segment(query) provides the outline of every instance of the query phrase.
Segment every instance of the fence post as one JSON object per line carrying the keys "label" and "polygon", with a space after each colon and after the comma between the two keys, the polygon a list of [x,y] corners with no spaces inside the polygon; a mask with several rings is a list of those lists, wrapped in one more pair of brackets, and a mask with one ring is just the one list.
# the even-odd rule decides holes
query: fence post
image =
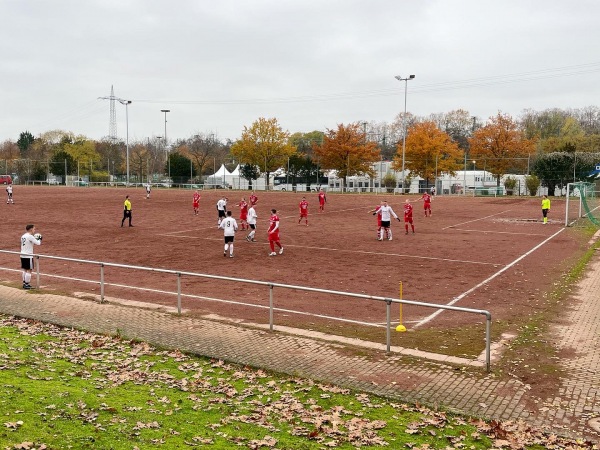
{"label": "fence post", "polygon": [[391,330],[390,332],[391,324],[391,300],[386,300],[386,339],[387,351],[389,354],[391,347]]}
{"label": "fence post", "polygon": [[566,194],[565,214],[565,227],[569,226],[568,225],[569,213],[568,215],[569,207],[569,189],[572,183],[568,183],[567,185],[566,192],[567,196]]}
{"label": "fence post", "polygon": [[491,318],[491,314],[487,312],[486,317],[486,369],[488,373],[491,371]]}
{"label": "fence post", "polygon": [[177,274],[177,302],[178,314],[181,315],[181,274],[179,271]]}
{"label": "fence post", "polygon": [[104,303],[104,263],[100,263],[100,303]]}
{"label": "fence post", "polygon": [[36,255],[37,264],[36,265],[36,289],[39,289],[40,287],[40,270],[39,263],[40,265],[40,260],[39,256]]}
{"label": "fence post", "polygon": [[273,331],[273,292],[274,286],[271,284],[269,284],[269,319],[270,331]]}

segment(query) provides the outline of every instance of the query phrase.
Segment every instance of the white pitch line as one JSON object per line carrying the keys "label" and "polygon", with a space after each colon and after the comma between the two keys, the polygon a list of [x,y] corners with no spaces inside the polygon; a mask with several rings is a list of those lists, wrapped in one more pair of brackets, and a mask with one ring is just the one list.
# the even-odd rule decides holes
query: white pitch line
{"label": "white pitch line", "polygon": [[394,256],[408,258],[419,259],[423,259],[443,261],[464,263],[473,264],[489,265],[496,266],[501,264],[495,263],[484,262],[478,261],[462,260],[445,258],[431,257],[427,256],[421,256],[409,254],[404,254],[388,253],[376,251],[349,250],[345,249],[338,249],[318,247],[302,246],[297,246],[306,249],[311,249],[327,251],[332,251],[345,252],[365,254],[371,254],[381,256]]}
{"label": "white pitch line", "polygon": [[482,220],[499,215],[511,211],[510,209],[498,213],[487,216],[480,218],[464,222],[458,224],[452,225],[442,228],[442,230],[445,230],[449,228],[454,228],[458,226]]}
{"label": "white pitch line", "polygon": [[[497,272],[467,291],[459,295],[450,301],[446,306],[452,306],[463,298],[486,284],[503,273],[523,259],[542,246],[565,230],[565,228],[561,228],[561,229],[540,243],[530,250],[507,265]],[[415,329],[429,322],[446,310],[440,309],[438,310],[419,322],[415,327]]]}
{"label": "white pitch line", "polygon": [[[295,247],[303,249],[308,249],[335,252],[343,252],[363,254],[379,256],[386,256],[429,260],[453,262],[467,264],[498,266],[502,264],[488,262],[443,258],[405,254],[388,253],[377,251],[368,251],[356,250],[340,249],[320,247],[314,247],[301,245],[287,244],[285,247]],[[159,236],[163,236],[175,238],[200,239],[218,241],[222,241],[222,238],[218,238],[200,237],[200,238],[189,236],[177,236],[165,234],[159,234]],[[265,241],[264,244],[268,244]]]}
{"label": "white pitch line", "polygon": [[486,233],[501,234],[517,235],[536,236],[545,236],[544,234],[536,233],[521,233],[513,232],[499,231],[481,230],[467,229],[455,228],[453,227],[454,230],[470,232]]}

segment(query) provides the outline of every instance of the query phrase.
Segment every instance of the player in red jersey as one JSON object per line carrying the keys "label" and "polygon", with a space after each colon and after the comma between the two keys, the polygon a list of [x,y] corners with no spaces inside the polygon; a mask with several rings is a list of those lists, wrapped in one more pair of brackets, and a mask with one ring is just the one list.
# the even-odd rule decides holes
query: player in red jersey
{"label": "player in red jersey", "polygon": [[258,197],[256,196],[254,191],[253,190],[249,198],[249,200],[250,206],[254,206],[256,205],[258,201]]}
{"label": "player in red jersey", "polygon": [[197,190],[196,190],[193,195],[193,207],[194,215],[198,215],[199,209],[200,195]]}
{"label": "player in red jersey", "polygon": [[424,204],[424,211],[425,217],[431,216],[431,205],[432,197],[429,193],[425,192],[424,192],[422,196],[419,200],[423,200]]}
{"label": "player in red jersey", "polygon": [[327,202],[326,197],[326,195],[322,188],[321,188],[318,195],[319,205],[319,212],[324,212],[325,204]]}
{"label": "player in red jersey", "polygon": [[283,248],[280,241],[279,229],[279,218],[276,213],[277,213],[276,209],[272,209],[270,219],[269,218],[270,223],[268,231],[268,238],[271,251],[268,256],[276,256],[277,254],[275,251],[275,243],[279,248],[279,254],[281,255],[283,252]]}
{"label": "player in red jersey", "polygon": [[308,225],[308,202],[307,202],[305,197],[302,197],[302,201],[299,204],[300,217],[299,218],[298,224],[300,224],[303,218],[305,219],[305,223],[307,227]]}
{"label": "player in red jersey", "polygon": [[241,230],[245,230],[248,229],[247,217],[248,215],[248,204],[246,201],[245,196],[238,205],[236,205],[240,207],[240,214]]}
{"label": "player in red jersey", "polygon": [[413,207],[410,202],[407,198],[404,205],[404,214],[405,230],[405,234],[409,234],[409,224],[411,225],[413,235],[415,232],[415,230],[413,222]]}
{"label": "player in red jersey", "polygon": [[377,216],[377,237],[376,235],[377,240],[379,240],[381,228],[381,210],[380,212],[381,205],[379,205],[372,210],[368,212],[371,213]]}

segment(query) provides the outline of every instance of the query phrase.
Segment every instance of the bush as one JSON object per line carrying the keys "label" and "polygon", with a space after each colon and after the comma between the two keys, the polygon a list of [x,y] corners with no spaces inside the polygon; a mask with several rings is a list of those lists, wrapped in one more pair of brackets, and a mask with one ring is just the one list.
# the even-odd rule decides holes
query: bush
{"label": "bush", "polygon": [[507,194],[508,195],[513,195],[513,192],[517,184],[517,182],[516,178],[511,177],[507,177],[505,181],[504,182],[504,187],[506,188]]}
{"label": "bush", "polygon": [[539,179],[536,175],[526,176],[526,187],[528,191],[531,196],[535,196],[536,195],[541,183]]}
{"label": "bush", "polygon": [[110,177],[107,171],[97,171],[97,172],[93,172],[91,177],[90,180],[92,182],[106,182],[110,181]]}
{"label": "bush", "polygon": [[389,172],[383,177],[382,182],[382,184],[386,189],[388,193],[392,193],[393,192],[397,185],[397,181],[395,175],[390,172]]}

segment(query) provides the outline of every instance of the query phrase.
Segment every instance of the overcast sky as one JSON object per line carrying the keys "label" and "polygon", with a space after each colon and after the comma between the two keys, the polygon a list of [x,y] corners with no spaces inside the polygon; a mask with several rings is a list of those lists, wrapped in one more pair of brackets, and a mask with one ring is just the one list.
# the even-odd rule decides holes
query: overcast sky
{"label": "overcast sky", "polygon": [[[600,1],[514,0],[495,1],[481,0],[239,0],[197,1],[169,0],[0,0],[0,140],[17,140],[20,132],[27,130],[36,135],[56,128],[99,139],[109,134],[110,101],[97,98],[110,95],[111,84],[116,97],[133,101],[129,108],[129,141],[164,135],[165,117],[160,109],[171,109],[167,116],[167,136],[170,141],[200,133],[215,133],[222,139],[237,139],[244,128],[260,117],[277,118],[281,126],[292,133],[335,128],[337,124],[359,121],[390,122],[404,109],[404,84],[393,77],[414,74],[416,78],[408,82],[407,110],[419,116],[462,108],[484,120],[500,111],[518,117],[524,109],[577,108],[600,104],[600,31]],[[126,132],[125,106],[116,103],[118,136],[124,139]]]}

